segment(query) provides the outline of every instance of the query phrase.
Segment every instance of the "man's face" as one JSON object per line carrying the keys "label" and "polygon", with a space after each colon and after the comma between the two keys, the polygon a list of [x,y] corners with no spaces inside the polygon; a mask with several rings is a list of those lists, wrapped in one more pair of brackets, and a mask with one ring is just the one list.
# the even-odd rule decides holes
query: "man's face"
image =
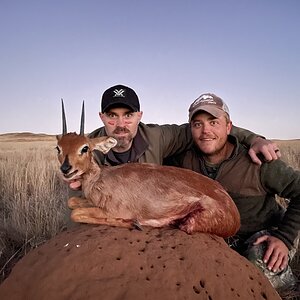
{"label": "man's face", "polygon": [[142,116],[142,112],[133,112],[128,108],[110,108],[107,112],[103,113],[99,113],[101,119],[105,127],[106,132],[108,136],[114,137],[118,143],[114,150],[114,151],[119,152],[123,152],[129,150],[132,144],[133,139],[136,135],[138,129],[138,125],[140,121]]}
{"label": "man's face", "polygon": [[227,121],[225,114],[218,118],[217,118],[206,112],[201,111],[192,118],[191,124],[191,130],[194,142],[200,150],[204,155],[209,156],[220,155],[226,143],[228,134],[230,133],[232,125],[231,121]]}

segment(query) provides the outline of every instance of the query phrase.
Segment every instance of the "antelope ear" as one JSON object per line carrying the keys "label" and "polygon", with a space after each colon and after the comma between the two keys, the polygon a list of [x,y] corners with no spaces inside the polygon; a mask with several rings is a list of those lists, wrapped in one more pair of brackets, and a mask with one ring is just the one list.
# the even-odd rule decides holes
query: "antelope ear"
{"label": "antelope ear", "polygon": [[59,141],[62,137],[64,135],[60,134],[62,135],[56,135],[56,140]]}
{"label": "antelope ear", "polygon": [[92,139],[94,144],[94,149],[96,149],[100,151],[105,154],[109,152],[109,150],[117,145],[117,140],[111,137],[102,137],[98,138]]}

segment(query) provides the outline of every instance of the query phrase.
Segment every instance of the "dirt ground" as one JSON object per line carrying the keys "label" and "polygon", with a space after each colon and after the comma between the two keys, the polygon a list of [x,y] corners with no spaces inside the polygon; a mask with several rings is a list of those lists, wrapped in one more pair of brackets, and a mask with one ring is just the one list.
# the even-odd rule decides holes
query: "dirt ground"
{"label": "dirt ground", "polygon": [[141,231],[101,226],[81,225],[60,234],[43,245],[33,250],[17,263],[9,277],[0,286],[0,299],[8,299],[12,300],[23,299],[37,300],[48,299],[79,299],[167,299],[198,299],[221,300],[250,299],[275,300],[280,298],[268,281],[251,263],[230,249],[221,238],[212,235],[199,233],[189,235],[179,230],[166,228],[162,229],[145,228]]}

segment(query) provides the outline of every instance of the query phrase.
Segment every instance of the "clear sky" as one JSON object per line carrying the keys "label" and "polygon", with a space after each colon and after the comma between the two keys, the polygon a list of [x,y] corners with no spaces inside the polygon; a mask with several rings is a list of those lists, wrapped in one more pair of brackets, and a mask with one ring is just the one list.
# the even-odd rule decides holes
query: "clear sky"
{"label": "clear sky", "polygon": [[246,128],[270,138],[289,139],[300,138],[300,1],[296,0],[112,0],[103,1],[99,0],[40,0],[34,1],[0,0],[0,133],[25,132],[57,134],[61,132],[60,98],[64,98],[69,130],[78,132],[81,104],[85,99],[86,111],[86,133],[102,125],[98,116],[101,94],[110,86],[121,83],[132,87],[139,95],[144,123],[182,123],[187,121],[187,110],[192,101],[204,92],[212,92],[223,98],[229,107],[234,125]]}

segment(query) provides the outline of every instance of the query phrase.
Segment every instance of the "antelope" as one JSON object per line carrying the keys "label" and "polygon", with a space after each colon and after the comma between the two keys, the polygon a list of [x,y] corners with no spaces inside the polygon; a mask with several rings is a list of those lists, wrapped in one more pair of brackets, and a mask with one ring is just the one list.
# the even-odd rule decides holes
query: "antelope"
{"label": "antelope", "polygon": [[129,163],[116,166],[98,165],[93,157],[95,149],[105,154],[116,145],[117,141],[113,138],[105,136],[91,139],[85,136],[83,128],[84,110],[84,102],[82,108],[80,134],[72,133],[67,133],[66,121],[63,102],[62,103],[63,131],[62,136],[57,136],[57,148],[61,174],[65,182],[69,183],[73,180],[80,180],[85,198],[72,197],[68,201],[68,207],[72,209],[71,218],[74,222],[93,224],[101,224],[131,228],[142,228],[141,226],[161,227],[168,226],[174,226],[190,234],[194,232],[201,232],[214,234],[225,238],[234,235],[240,227],[240,215],[232,199],[218,182],[188,169],[145,163]]}

